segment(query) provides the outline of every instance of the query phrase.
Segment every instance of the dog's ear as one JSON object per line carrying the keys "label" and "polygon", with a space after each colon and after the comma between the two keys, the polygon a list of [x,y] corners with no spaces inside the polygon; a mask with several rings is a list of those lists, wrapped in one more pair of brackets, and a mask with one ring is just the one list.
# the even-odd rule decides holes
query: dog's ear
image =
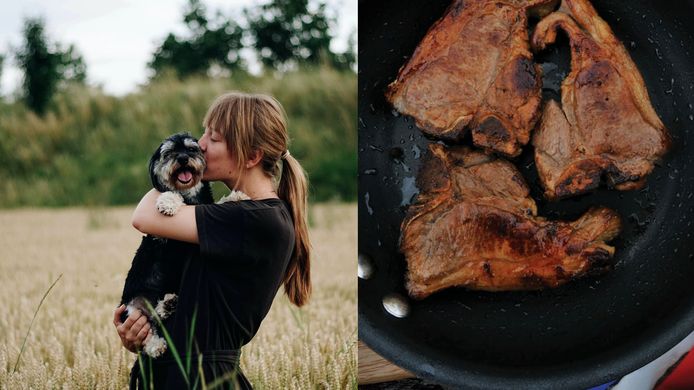
{"label": "dog's ear", "polygon": [[152,184],[154,188],[163,193],[167,191],[167,190],[159,181],[158,177],[155,173],[155,165],[161,157],[161,150],[163,142],[155,151],[150,160],[149,165],[149,173]]}

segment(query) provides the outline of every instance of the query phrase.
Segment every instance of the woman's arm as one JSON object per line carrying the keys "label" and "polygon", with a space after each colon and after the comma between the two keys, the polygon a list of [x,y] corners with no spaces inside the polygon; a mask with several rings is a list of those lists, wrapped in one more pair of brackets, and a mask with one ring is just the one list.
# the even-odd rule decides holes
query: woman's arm
{"label": "woman's arm", "polygon": [[195,206],[189,205],[182,206],[175,215],[171,216],[164,215],[159,212],[156,207],[156,200],[160,193],[156,189],[152,189],[144,196],[136,208],[133,214],[132,221],[133,226],[142,233],[149,234],[160,237],[193,243],[198,243],[198,236],[195,213]]}

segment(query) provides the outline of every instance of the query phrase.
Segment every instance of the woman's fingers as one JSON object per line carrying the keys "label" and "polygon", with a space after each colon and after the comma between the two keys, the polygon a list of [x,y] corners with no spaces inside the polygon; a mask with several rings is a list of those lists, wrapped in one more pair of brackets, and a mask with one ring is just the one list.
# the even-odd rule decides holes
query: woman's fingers
{"label": "woman's fingers", "polygon": [[150,331],[151,327],[149,323],[146,323],[138,333],[136,337],[136,342],[140,345],[144,343],[145,339],[147,338]]}
{"label": "woman's fingers", "polygon": [[124,322],[120,323],[116,326],[119,336],[124,340],[127,333],[132,325],[136,316],[138,319],[140,315],[139,311],[135,311],[129,314],[129,315]]}
{"label": "woman's fingers", "polygon": [[121,323],[122,323],[120,319],[122,314],[126,309],[125,305],[121,304],[118,308],[115,309],[114,314],[113,320],[114,326],[118,327]]}
{"label": "woman's fingers", "polygon": [[142,315],[140,311],[138,310],[134,310],[133,312],[129,313],[129,314],[125,321],[120,325],[125,331],[129,330],[132,326]]}
{"label": "woman's fingers", "polygon": [[140,331],[148,322],[147,317],[142,315],[135,321],[127,332],[126,339],[131,342],[138,342],[137,336]]}

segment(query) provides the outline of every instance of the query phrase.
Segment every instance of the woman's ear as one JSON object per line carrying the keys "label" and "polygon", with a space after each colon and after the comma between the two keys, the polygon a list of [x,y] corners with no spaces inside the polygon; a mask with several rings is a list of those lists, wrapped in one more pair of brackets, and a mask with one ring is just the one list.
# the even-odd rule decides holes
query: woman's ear
{"label": "woman's ear", "polygon": [[246,168],[249,169],[257,165],[261,162],[264,155],[264,153],[260,150],[254,150],[252,154],[249,159],[246,163]]}

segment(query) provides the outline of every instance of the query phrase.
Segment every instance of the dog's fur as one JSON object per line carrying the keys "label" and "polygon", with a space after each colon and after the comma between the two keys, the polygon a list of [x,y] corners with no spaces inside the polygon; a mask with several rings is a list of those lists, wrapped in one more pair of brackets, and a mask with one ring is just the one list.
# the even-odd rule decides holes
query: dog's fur
{"label": "dog's fur", "polygon": [[[121,301],[128,308],[121,319],[123,322],[133,310],[139,310],[147,317],[152,329],[152,337],[144,346],[144,352],[152,357],[159,357],[167,348],[166,342],[160,335],[160,321],[167,318],[175,311],[178,290],[185,261],[196,251],[196,246],[187,243],[146,235],[143,239],[136,253],[126,279]],[[183,204],[191,205],[213,203],[212,193],[208,183],[201,180],[206,165],[203,154],[195,138],[186,133],[178,133],[164,140],[150,159],[149,168],[150,177],[154,188],[162,193],[157,200],[157,209],[165,215],[174,215]]]}

